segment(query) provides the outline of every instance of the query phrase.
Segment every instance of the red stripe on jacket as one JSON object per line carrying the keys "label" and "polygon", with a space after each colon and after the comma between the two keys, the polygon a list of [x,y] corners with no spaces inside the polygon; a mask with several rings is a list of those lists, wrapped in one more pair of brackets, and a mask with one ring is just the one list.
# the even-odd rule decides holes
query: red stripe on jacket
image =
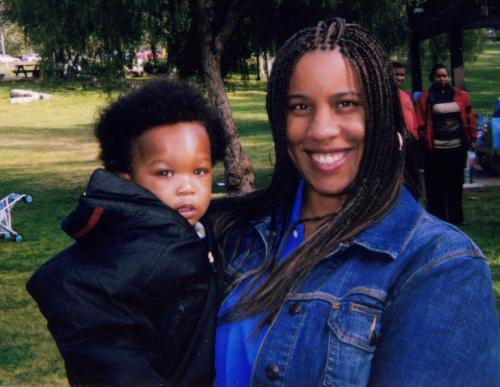
{"label": "red stripe on jacket", "polygon": [[104,211],[104,208],[98,207],[93,210],[93,211],[87,222],[84,227],[79,230],[75,233],[74,232],[73,236],[76,240],[81,238],[91,231],[98,222],[100,218]]}

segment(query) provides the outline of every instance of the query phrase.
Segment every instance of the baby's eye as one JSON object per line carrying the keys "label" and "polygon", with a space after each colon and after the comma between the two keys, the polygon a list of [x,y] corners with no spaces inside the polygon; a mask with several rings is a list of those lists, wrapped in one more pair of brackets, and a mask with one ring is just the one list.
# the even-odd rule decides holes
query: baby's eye
{"label": "baby's eye", "polygon": [[197,168],[194,170],[194,174],[198,176],[203,176],[207,174],[208,172],[209,174],[209,169],[207,168]]}
{"label": "baby's eye", "polygon": [[156,175],[162,177],[169,177],[173,176],[173,171],[169,170],[161,170],[157,172]]}

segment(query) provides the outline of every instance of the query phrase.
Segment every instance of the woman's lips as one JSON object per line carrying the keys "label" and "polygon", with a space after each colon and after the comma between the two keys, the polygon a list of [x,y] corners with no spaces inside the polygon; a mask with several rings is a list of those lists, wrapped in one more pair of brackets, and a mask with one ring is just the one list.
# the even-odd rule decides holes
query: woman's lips
{"label": "woman's lips", "polygon": [[320,152],[322,153],[314,152],[308,152],[311,159],[313,168],[319,171],[324,172],[333,172],[344,164],[346,160],[348,154],[348,150],[342,150],[342,151]]}

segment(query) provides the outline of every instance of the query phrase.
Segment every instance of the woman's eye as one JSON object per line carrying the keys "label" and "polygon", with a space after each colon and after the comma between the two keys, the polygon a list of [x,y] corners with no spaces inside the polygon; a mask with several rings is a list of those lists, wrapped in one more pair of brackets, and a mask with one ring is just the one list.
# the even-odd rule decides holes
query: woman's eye
{"label": "woman's eye", "polygon": [[346,100],[344,101],[340,101],[337,106],[338,106],[338,108],[345,111],[346,110],[350,110],[355,108],[360,104],[356,101],[350,100]]}
{"label": "woman's eye", "polygon": [[288,110],[293,111],[304,111],[309,109],[309,106],[305,104],[301,103],[298,103],[294,104],[289,104],[288,106]]}
{"label": "woman's eye", "polygon": [[341,101],[339,104],[339,106],[344,108],[349,107],[353,105],[353,102],[351,101]]}
{"label": "woman's eye", "polygon": [[209,171],[207,168],[198,168],[194,170],[194,174],[198,176],[203,176],[210,172]]}
{"label": "woman's eye", "polygon": [[173,176],[173,172],[170,170],[161,170],[157,172],[156,175],[162,177],[168,177]]}

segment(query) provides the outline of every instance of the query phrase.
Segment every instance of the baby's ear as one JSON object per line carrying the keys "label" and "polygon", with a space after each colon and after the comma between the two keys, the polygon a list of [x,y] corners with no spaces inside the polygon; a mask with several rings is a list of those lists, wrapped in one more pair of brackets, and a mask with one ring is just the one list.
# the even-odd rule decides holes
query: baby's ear
{"label": "baby's ear", "polygon": [[131,181],[132,179],[129,173],[123,172],[115,172],[115,175],[122,179]]}

